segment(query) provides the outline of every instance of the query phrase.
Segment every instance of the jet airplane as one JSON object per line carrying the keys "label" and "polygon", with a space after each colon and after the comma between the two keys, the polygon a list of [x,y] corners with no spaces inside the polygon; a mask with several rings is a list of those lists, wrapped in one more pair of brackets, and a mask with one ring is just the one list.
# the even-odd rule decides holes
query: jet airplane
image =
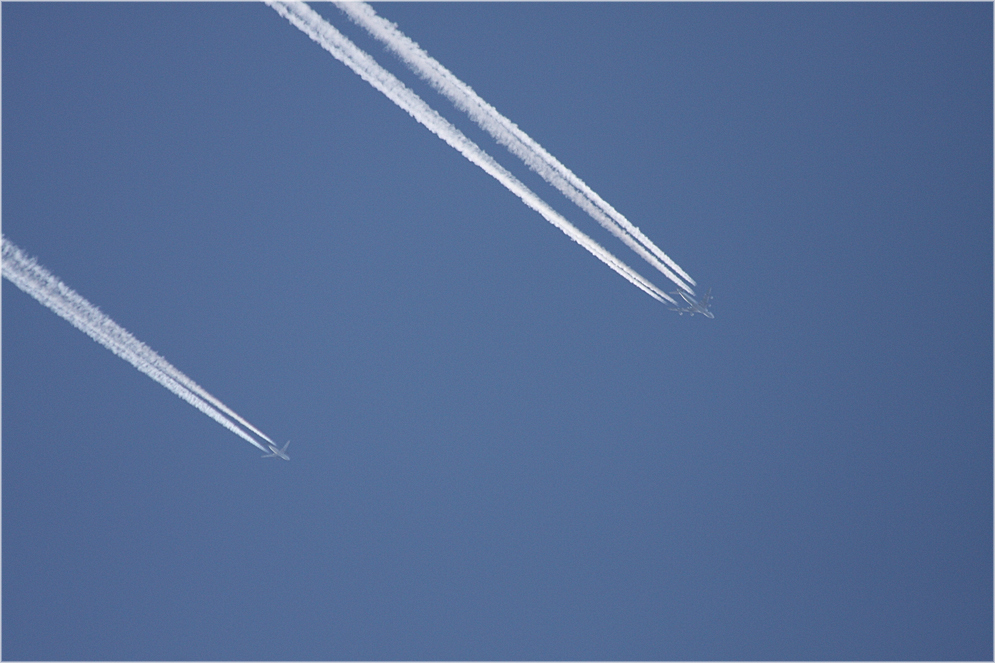
{"label": "jet airplane", "polygon": [[678,312],[681,316],[686,311],[691,317],[696,313],[701,314],[708,318],[713,319],[715,314],[708,310],[711,287],[700,302],[695,300],[691,295],[686,292],[679,290],[670,294],[679,295],[689,306],[685,308],[671,308],[670,310]]}
{"label": "jet airplane", "polygon": [[290,443],[289,439],[282,449],[271,443],[267,443],[271,452],[271,453],[263,456],[263,458],[278,457],[288,461],[290,460],[289,456],[285,453]]}

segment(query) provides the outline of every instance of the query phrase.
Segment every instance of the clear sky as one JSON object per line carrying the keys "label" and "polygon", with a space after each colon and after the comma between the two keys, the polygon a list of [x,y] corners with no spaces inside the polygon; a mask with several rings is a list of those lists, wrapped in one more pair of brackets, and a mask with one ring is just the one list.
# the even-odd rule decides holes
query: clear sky
{"label": "clear sky", "polygon": [[[715,320],[677,315],[615,274],[263,4],[5,3],[2,9],[2,233],[274,440],[291,440],[289,463],[268,458],[3,281],[2,657],[15,659],[992,659],[992,365],[992,4],[387,4],[375,8],[561,160],[713,293]],[[314,6],[587,234],[667,291],[673,285],[484,134],[332,6]]]}

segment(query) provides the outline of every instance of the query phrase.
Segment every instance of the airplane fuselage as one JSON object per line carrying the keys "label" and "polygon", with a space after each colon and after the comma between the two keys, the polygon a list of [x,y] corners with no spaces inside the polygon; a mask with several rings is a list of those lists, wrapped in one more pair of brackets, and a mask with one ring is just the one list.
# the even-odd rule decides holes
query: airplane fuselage
{"label": "airplane fuselage", "polygon": [[[714,319],[714,314],[703,306],[687,293],[679,290],[676,294],[680,295],[690,307],[680,312],[688,312],[690,316],[698,313],[710,319]],[[706,303],[708,298],[706,294]]]}
{"label": "airplane fuselage", "polygon": [[673,309],[679,313],[693,315],[698,312],[707,318],[715,318],[715,314],[708,310],[708,301],[712,291],[710,287],[704,299],[705,305],[699,303],[690,295],[682,290],[678,290],[671,294],[679,295],[687,303],[688,307],[683,309]]}
{"label": "airplane fuselage", "polygon": [[264,458],[273,457],[278,457],[285,460],[289,461],[290,460],[289,456],[285,452],[289,445],[289,440],[282,449],[278,448],[274,444],[270,443],[268,445],[271,453],[264,456]]}

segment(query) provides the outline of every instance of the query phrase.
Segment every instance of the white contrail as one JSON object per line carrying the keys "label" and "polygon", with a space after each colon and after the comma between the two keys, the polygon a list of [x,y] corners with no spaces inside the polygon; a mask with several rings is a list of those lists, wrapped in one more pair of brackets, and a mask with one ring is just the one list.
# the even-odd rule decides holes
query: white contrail
{"label": "white contrail", "polygon": [[70,323],[199,410],[244,439],[264,451],[269,450],[223,415],[222,411],[232,416],[265,439],[270,440],[136,338],[23,252],[4,236],[2,242],[2,270],[3,276]]}
{"label": "white contrail", "polygon": [[691,284],[696,282],[635,226],[590,188],[577,176],[543,148],[516,125],[477,95],[470,86],[464,83],[398,29],[396,25],[377,15],[372,7],[362,2],[339,2],[334,3],[354,21],[387,46],[410,68],[446,97],[459,109],[465,112],[483,129],[522,160],[528,166],[669,278],[692,295],[694,291],[664,265],[661,260]]}
{"label": "white contrail", "polygon": [[429,106],[417,95],[360,49],[304,3],[267,0],[268,4],[281,15],[408,113],[416,120],[504,185],[530,207],[625,278],[657,300],[675,303],[673,299],[579,230],[551,208],[535,194]]}
{"label": "white contrail", "polygon": [[[187,389],[245,427],[267,441],[272,442],[270,438],[225,405],[150,348],[136,339],[128,332],[108,319],[111,325],[104,328],[104,332],[120,346],[134,353],[139,361],[145,362]],[[28,262],[41,271],[37,273],[40,278],[52,279],[73,294],[72,302],[80,302],[76,310],[88,312],[91,308],[97,315],[92,318],[100,321],[100,316],[106,318],[99,310],[63,284],[33,261],[25,257]],[[15,246],[4,239],[4,258],[6,262],[7,247],[8,243],[16,251]]]}

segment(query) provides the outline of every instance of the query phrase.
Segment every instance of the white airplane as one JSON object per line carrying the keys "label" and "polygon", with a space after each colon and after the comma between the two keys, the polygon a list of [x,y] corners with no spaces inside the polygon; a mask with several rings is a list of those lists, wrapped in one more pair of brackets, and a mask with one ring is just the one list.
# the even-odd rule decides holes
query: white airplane
{"label": "white airplane", "polygon": [[289,456],[285,453],[290,441],[288,440],[282,449],[277,448],[274,444],[268,443],[269,448],[272,453],[263,456],[263,458],[274,457],[278,457],[288,461],[290,460]]}
{"label": "white airplane", "polygon": [[710,319],[714,319],[714,314],[708,310],[708,305],[710,297],[711,287],[700,302],[695,300],[692,296],[685,292],[680,290],[670,294],[678,295],[683,298],[685,302],[689,305],[687,308],[671,308],[670,310],[678,312],[681,316],[686,311],[692,317],[695,313],[699,313]]}

